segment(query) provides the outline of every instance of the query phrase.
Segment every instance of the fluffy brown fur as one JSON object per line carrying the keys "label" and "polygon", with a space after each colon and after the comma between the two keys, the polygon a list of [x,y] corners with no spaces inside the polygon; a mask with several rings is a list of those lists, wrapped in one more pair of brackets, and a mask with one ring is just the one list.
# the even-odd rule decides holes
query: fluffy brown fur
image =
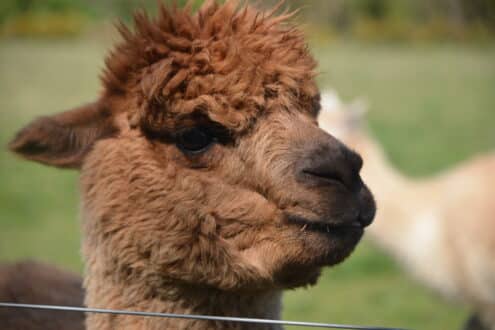
{"label": "fluffy brown fur", "polygon": [[[82,167],[81,183],[83,204],[83,253],[86,264],[86,305],[93,307],[169,312],[279,318],[280,290],[315,283],[322,267],[340,262],[349,255],[375,214],[373,198],[359,177],[361,158],[318,127],[315,119],[320,104],[315,79],[315,64],[298,29],[286,23],[288,15],[277,16],[227,1],[223,6],[209,0],[194,16],[188,9],[160,9],[160,16],[154,21],[141,13],[136,15],[134,32],[121,26],[123,40],[109,56],[103,78],[104,92],[97,102],[65,114],[46,118],[27,127],[11,142],[12,149],[28,158],[56,166]],[[105,315],[89,315],[87,329],[268,329],[272,327],[185,320],[174,320]]]}
{"label": "fluffy brown fur", "polygon": [[[84,297],[81,278],[76,275],[42,263],[30,261],[0,265],[0,302],[10,302],[21,303],[78,306],[82,306]],[[0,324],[2,330],[58,330],[63,329],[84,330],[84,314],[71,312],[46,311],[23,309],[0,308]]]}

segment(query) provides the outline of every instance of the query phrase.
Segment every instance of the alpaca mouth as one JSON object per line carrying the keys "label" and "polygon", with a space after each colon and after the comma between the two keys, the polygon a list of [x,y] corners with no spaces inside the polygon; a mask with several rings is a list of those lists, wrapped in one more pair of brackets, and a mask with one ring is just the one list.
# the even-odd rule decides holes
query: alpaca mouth
{"label": "alpaca mouth", "polygon": [[336,223],[331,223],[323,221],[315,221],[306,219],[299,216],[289,215],[287,217],[288,224],[289,223],[300,227],[300,231],[303,232],[308,231],[321,233],[330,235],[334,234],[354,232],[362,232],[364,228],[362,224],[357,220],[348,222]]}
{"label": "alpaca mouth", "polygon": [[335,265],[346,259],[352,252],[361,239],[364,233],[364,226],[359,220],[359,218],[345,220],[336,218],[312,218],[290,214],[286,214],[286,224],[291,228],[292,234],[298,238],[301,242],[301,248],[300,252],[304,255],[299,266],[305,269],[310,269],[313,267],[322,267]]}

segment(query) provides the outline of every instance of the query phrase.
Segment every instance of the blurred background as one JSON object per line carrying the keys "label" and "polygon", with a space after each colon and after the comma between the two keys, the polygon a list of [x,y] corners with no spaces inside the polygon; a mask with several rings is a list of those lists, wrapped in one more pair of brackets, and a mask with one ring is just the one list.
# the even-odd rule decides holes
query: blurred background
{"label": "blurred background", "polygon": [[[361,96],[370,106],[369,122],[374,134],[386,150],[393,164],[406,174],[415,177],[432,175],[476,154],[495,148],[495,0],[286,0],[290,8],[303,7],[296,20],[303,22],[312,49],[320,64],[319,86],[337,90],[346,101]],[[99,91],[98,77],[106,51],[118,38],[112,26],[117,18],[129,22],[133,9],[145,7],[152,12],[156,9],[156,0],[1,0],[0,8],[0,145],[5,146],[16,130],[36,116],[61,111],[96,98]],[[415,282],[390,259],[365,240],[347,262],[326,271],[316,287],[289,292],[285,297],[284,318],[311,321],[396,326],[424,329],[457,329],[470,313],[467,307],[444,300]],[[53,169],[18,160],[2,148],[0,155],[0,261],[29,258],[45,260],[79,272],[82,268],[79,245],[77,173]],[[263,1],[263,7],[276,1]]]}

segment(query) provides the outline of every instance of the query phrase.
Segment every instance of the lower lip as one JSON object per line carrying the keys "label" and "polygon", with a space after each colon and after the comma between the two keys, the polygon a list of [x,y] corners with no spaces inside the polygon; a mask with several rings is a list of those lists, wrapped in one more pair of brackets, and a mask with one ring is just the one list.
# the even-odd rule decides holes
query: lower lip
{"label": "lower lip", "polygon": [[360,232],[363,230],[361,226],[330,226],[332,227],[327,227],[324,229],[311,229],[308,231],[312,232],[321,233],[327,235],[336,235],[354,233]]}

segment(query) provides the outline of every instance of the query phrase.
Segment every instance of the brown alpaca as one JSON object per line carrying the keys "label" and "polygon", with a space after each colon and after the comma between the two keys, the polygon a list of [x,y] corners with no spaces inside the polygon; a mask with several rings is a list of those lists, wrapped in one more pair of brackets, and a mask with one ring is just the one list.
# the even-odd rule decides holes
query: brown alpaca
{"label": "brown alpaca", "polygon": [[[74,110],[37,120],[22,130],[11,143],[11,149],[24,157],[50,165],[81,169],[86,305],[90,307],[135,310],[265,318],[279,318],[281,290],[315,283],[322,267],[339,263],[350,254],[374,216],[375,208],[372,195],[360,179],[361,158],[317,126],[316,118],[319,108],[319,96],[315,81],[315,63],[300,31],[286,22],[290,15],[275,16],[272,12],[259,12],[250,7],[239,8],[236,2],[228,1],[223,6],[209,0],[194,16],[188,8],[168,10],[161,6],[158,19],[152,20],[142,13],[136,14],[134,32],[120,26],[123,40],[108,56],[103,77],[103,93],[97,101]],[[86,329],[280,329],[273,326],[92,314],[87,316]]]}
{"label": "brown alpaca", "polygon": [[[42,263],[30,261],[0,265],[0,302],[10,302],[55,305],[82,306],[84,297],[81,278],[79,276]],[[2,330],[25,330],[30,329],[57,330],[61,329],[84,330],[84,314],[71,312],[45,311],[22,309],[0,308],[0,324]]]}
{"label": "brown alpaca", "polygon": [[387,158],[383,149],[366,127],[361,111],[355,107],[343,112],[343,105],[337,101],[334,93],[328,92],[322,94],[322,109],[319,119],[321,127],[340,138],[361,153],[365,161],[362,174],[374,192],[379,206],[377,219],[367,232],[369,237],[404,266],[406,270],[422,283],[450,298],[454,298],[468,304],[475,312],[465,329],[495,329],[495,205],[493,201],[495,182],[495,153],[476,157],[438,175],[423,179],[408,178],[397,170]]}

